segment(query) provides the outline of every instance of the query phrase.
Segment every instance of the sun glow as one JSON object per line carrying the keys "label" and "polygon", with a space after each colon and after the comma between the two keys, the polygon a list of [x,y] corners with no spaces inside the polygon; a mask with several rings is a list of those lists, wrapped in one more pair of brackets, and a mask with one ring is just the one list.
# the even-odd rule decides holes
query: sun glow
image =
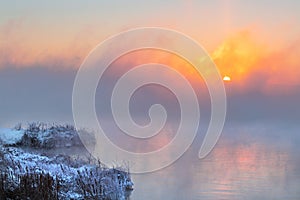
{"label": "sun glow", "polygon": [[229,82],[230,80],[231,82],[231,78],[228,76],[224,76],[223,81]]}
{"label": "sun glow", "polygon": [[[222,74],[230,74],[235,77],[235,82],[238,82],[240,84],[246,80],[249,75],[253,72],[258,65],[259,61],[264,54],[262,48],[248,32],[241,32],[234,35],[227,39],[212,53],[212,57],[214,61],[220,70]],[[230,77],[225,76],[223,80],[226,81],[230,81]]]}

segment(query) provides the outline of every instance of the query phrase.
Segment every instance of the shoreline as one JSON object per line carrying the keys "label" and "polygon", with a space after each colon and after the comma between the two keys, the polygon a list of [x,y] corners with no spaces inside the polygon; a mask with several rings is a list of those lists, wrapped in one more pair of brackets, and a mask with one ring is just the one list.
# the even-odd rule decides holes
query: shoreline
{"label": "shoreline", "polygon": [[[36,198],[51,199],[85,199],[89,198],[96,199],[128,199],[133,188],[133,184],[129,170],[124,167],[109,168],[105,166],[98,160],[89,158],[87,161],[81,154],[76,159],[65,153],[55,154],[55,149],[59,148],[64,149],[73,148],[84,148],[77,140],[78,135],[74,127],[67,125],[60,125],[50,126],[40,123],[32,123],[26,128],[19,127],[12,129],[0,129],[0,167],[1,171],[0,188],[0,195],[1,199],[26,198],[32,199]],[[67,144],[67,146],[62,146],[62,144]],[[47,187],[44,186],[47,181]],[[30,188],[27,183],[31,184]]]}

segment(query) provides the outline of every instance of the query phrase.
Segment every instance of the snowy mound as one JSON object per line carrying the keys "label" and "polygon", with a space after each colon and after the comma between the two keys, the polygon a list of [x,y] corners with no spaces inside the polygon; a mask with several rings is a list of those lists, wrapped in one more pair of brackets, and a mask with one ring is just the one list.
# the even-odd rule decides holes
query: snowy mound
{"label": "snowy mound", "polygon": [[66,199],[84,199],[92,197],[98,197],[98,199],[125,199],[127,190],[132,189],[133,184],[130,178],[130,174],[120,169],[111,169],[101,165],[102,164],[90,164],[78,162],[71,162],[68,164],[58,162],[60,159],[56,157],[52,158],[49,158],[45,156],[27,153],[15,147],[7,147],[0,150],[0,166],[2,178],[5,173],[7,177],[2,183],[2,186],[8,190],[13,191],[17,190],[20,186],[22,177],[29,174],[32,175],[46,174],[53,178],[60,185],[60,189],[57,192],[59,197]]}
{"label": "snowy mound", "polygon": [[[21,126],[17,126],[17,128],[11,129],[0,129],[0,141],[3,145],[8,146],[18,146],[38,148],[44,148],[49,149],[61,147],[83,146],[78,133],[73,126],[69,125],[49,125],[42,123],[31,123],[25,128],[23,130]],[[85,141],[89,141],[90,145],[95,145],[95,139],[93,135],[85,130]]]}
{"label": "snowy mound", "polygon": [[22,138],[24,134],[24,130],[22,130],[8,129],[0,128],[0,144],[13,145],[21,141]]}
{"label": "snowy mound", "polygon": [[[79,157],[75,159],[66,154],[62,154],[51,156],[46,156],[48,151],[54,151],[56,147],[65,148],[71,146],[81,145],[77,132],[72,126],[50,126],[34,123],[23,129],[20,127],[16,129],[0,129],[0,199],[108,199],[125,200],[130,194],[130,190],[134,189],[128,169],[120,168],[109,168],[105,166],[99,161],[92,159],[87,160]],[[67,146],[62,144],[69,142]]]}

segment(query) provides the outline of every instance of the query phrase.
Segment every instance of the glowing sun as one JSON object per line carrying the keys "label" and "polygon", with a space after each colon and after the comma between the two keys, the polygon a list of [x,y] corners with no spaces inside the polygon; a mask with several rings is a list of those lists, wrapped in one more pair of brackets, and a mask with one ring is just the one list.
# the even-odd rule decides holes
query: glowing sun
{"label": "glowing sun", "polygon": [[229,82],[230,80],[231,82],[231,78],[228,76],[224,76],[223,81]]}

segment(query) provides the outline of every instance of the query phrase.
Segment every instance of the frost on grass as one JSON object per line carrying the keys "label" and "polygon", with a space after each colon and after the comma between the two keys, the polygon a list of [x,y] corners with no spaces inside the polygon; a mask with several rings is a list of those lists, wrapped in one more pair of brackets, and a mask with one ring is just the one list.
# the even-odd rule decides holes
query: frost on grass
{"label": "frost on grass", "polygon": [[[0,129],[0,140],[4,145],[9,146],[17,146],[37,148],[51,149],[56,148],[67,147],[82,146],[82,143],[78,134],[73,125],[49,125],[44,123],[36,122],[28,124],[23,130],[21,125],[17,125],[14,129]],[[94,135],[86,131],[85,130],[84,134],[87,139],[84,139],[92,145],[95,145],[95,140]]]}
{"label": "frost on grass", "polygon": [[[55,137],[60,136],[59,140],[70,140],[77,137],[75,129],[71,126],[46,126],[42,125],[34,126],[30,125],[25,129],[14,130],[1,129],[0,134],[1,145],[0,146],[0,199],[126,199],[129,195],[129,191],[133,189],[133,185],[128,168],[121,167],[109,168],[103,165],[100,161],[92,159],[87,160],[80,158],[75,159],[67,155],[57,155],[52,157],[31,152],[29,148],[54,148],[62,146]],[[70,145],[81,145],[74,140]],[[50,146],[48,144],[50,138],[52,142]],[[18,133],[15,135],[11,134]]]}

